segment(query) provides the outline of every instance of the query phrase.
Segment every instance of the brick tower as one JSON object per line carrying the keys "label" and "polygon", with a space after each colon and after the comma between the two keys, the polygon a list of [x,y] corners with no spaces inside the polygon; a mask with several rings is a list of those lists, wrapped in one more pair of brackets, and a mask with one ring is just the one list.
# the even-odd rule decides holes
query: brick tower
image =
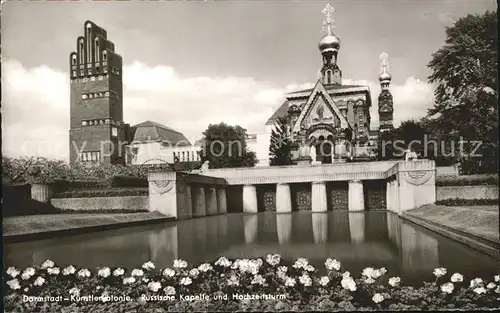
{"label": "brick tower", "polygon": [[78,162],[97,164],[103,163],[108,164],[124,164],[125,157],[121,145],[125,142],[128,129],[127,125],[123,123],[122,61],[122,57],[114,51],[114,44],[107,39],[107,31],[90,21],[85,21],[84,26],[84,36],[77,37],[77,50],[69,54],[70,70],[70,162],[71,166]]}

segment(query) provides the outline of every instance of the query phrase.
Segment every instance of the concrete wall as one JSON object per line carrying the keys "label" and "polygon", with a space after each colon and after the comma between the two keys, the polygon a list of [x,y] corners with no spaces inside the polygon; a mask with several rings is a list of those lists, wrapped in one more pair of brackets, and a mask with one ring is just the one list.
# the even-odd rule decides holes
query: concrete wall
{"label": "concrete wall", "polygon": [[456,165],[450,166],[444,166],[436,167],[436,175],[437,177],[442,176],[453,176],[458,177],[459,175],[459,167],[457,163]]}
{"label": "concrete wall", "polygon": [[55,198],[51,199],[51,204],[57,208],[61,209],[78,211],[79,210],[104,210],[142,210],[147,211],[149,208],[149,200],[148,196],[122,196],[118,197],[102,197],[80,198]]}
{"label": "concrete wall", "polygon": [[454,199],[498,199],[498,186],[492,185],[487,185],[483,186],[436,186],[436,195],[437,201],[441,200]]}

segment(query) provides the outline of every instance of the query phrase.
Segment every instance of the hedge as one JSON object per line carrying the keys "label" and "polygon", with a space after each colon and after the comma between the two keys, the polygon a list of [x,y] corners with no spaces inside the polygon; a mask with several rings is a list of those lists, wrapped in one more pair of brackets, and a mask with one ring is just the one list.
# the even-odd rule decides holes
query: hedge
{"label": "hedge", "polygon": [[438,177],[436,179],[436,186],[466,186],[489,185],[499,185],[499,180],[498,175],[494,174],[486,174],[482,175],[478,175],[462,176],[454,177],[450,176]]}
{"label": "hedge", "polygon": [[439,200],[435,202],[437,205],[450,206],[473,206],[478,205],[476,206],[483,205],[498,205],[500,200],[496,199],[464,199],[456,198],[454,199]]}
{"label": "hedge", "polygon": [[135,196],[148,196],[148,188],[140,187],[138,188],[114,188],[98,189],[76,190],[71,190],[63,192],[55,193],[52,198],[75,198],[98,197],[112,197]]}

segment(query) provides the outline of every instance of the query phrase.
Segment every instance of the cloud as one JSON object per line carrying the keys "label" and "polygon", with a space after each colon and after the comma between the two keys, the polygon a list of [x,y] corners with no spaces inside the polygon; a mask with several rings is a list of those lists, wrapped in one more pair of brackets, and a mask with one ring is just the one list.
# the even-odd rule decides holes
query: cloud
{"label": "cloud", "polygon": [[[314,87],[313,83],[300,84],[294,83],[282,87],[274,85],[270,82],[256,80],[250,77],[184,77],[172,67],[164,65],[152,66],[137,61],[124,67],[124,121],[133,125],[150,119],[173,128],[185,134],[190,141],[198,140],[208,124],[222,122],[241,125],[251,132],[264,131],[266,121],[282,103],[285,94],[292,91]],[[67,73],[43,66],[28,69],[15,60],[3,61],[3,129],[2,136],[4,154],[16,156],[23,155],[36,155],[66,159],[69,148],[69,79]],[[413,78],[408,78],[404,85],[392,87],[395,101],[395,117],[396,121],[423,116],[432,99],[432,90],[430,86]],[[371,87],[373,100],[375,100],[380,90],[377,83],[364,81]],[[372,112],[372,120],[376,120],[378,116],[375,101]]]}

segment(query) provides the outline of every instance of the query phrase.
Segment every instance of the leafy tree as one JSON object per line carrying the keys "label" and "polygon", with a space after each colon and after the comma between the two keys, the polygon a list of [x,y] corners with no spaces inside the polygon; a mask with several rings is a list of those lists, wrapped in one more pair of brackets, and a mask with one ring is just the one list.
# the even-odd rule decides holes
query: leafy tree
{"label": "leafy tree", "polygon": [[[462,152],[455,151],[455,158],[465,166],[469,168],[468,172],[475,172],[496,171],[498,167],[498,122],[497,118],[498,110],[498,44],[497,17],[496,12],[487,12],[481,15],[468,15],[460,19],[452,26],[447,28],[445,45],[432,55],[432,59],[428,65],[432,72],[428,81],[437,85],[435,92],[436,105],[428,111],[428,116],[434,124],[437,135],[455,146],[458,151],[458,144],[463,146]],[[471,154],[477,145],[470,141],[478,141],[482,143],[476,154],[482,156],[476,157]]]}
{"label": "leafy tree", "polygon": [[272,131],[270,139],[270,145],[269,149],[270,163],[271,166],[288,165],[292,165],[292,146],[290,129],[289,124],[289,119],[286,117],[282,117],[277,120],[276,125]]}
{"label": "leafy tree", "polygon": [[247,150],[246,138],[247,136],[246,131],[247,130],[239,126],[232,126],[225,123],[221,123],[217,124],[210,124],[207,129],[203,132],[203,137],[204,145],[201,154],[201,162],[209,161],[210,168],[246,167],[253,167],[257,162],[257,158],[255,153]]}

